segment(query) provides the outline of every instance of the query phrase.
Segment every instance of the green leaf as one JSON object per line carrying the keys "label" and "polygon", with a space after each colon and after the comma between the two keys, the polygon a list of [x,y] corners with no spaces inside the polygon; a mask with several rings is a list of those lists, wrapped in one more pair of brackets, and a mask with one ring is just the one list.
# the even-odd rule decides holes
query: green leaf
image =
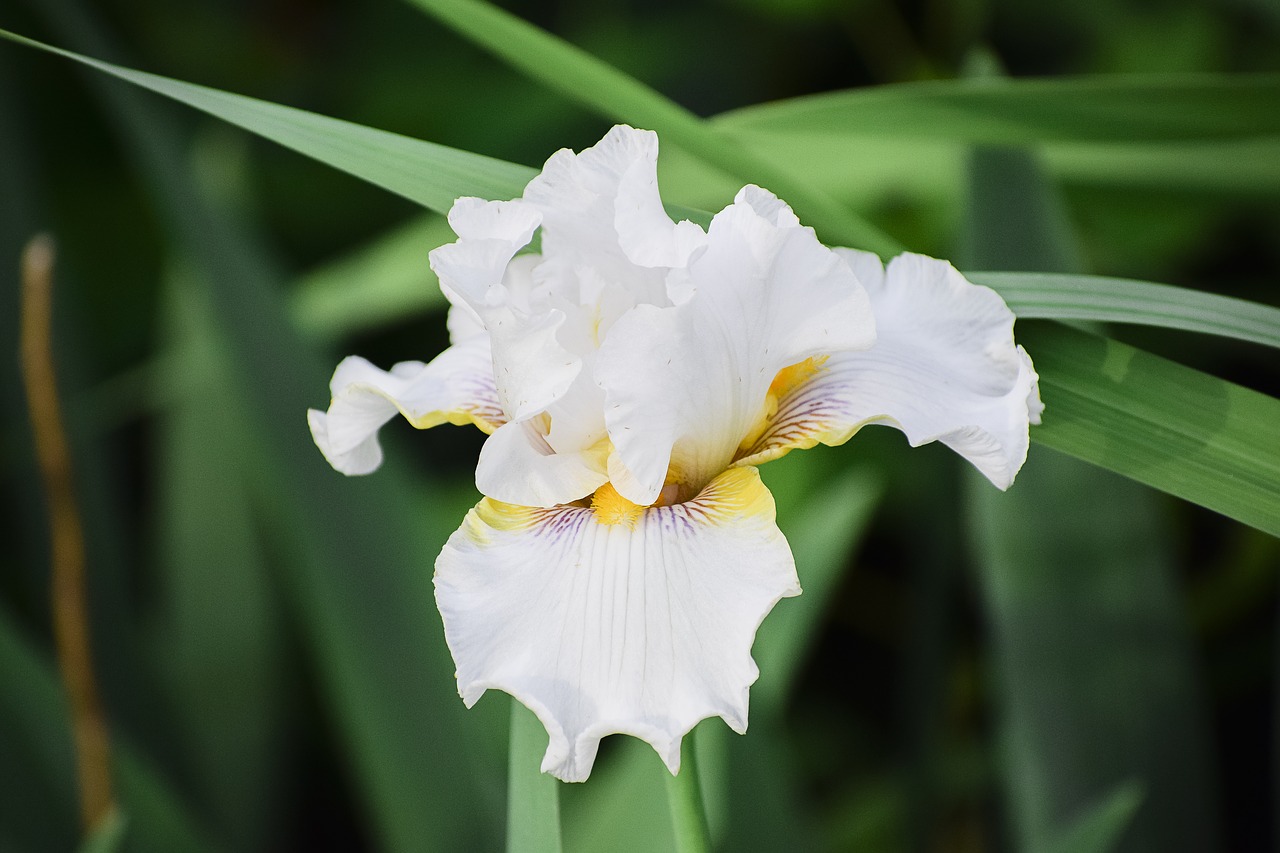
{"label": "green leaf", "polygon": [[1259,136],[1280,134],[1280,74],[1238,75],[1182,75],[1011,80],[991,78],[907,83],[821,94],[749,107],[717,116],[716,123],[747,143],[754,134],[808,134],[838,136],[880,136],[998,144],[1032,143],[1052,141],[1140,142]]}
{"label": "green leaf", "polygon": [[1119,477],[1035,447],[1015,484],[1006,494],[975,477],[969,478],[968,517],[991,633],[1006,788],[1016,832],[1015,848],[1033,853],[1063,850],[1067,839],[1096,840],[1108,829],[1117,832],[1128,824],[1124,796],[1093,817],[1079,818],[1122,783],[1135,779],[1147,793],[1142,811],[1134,815],[1123,850],[1210,851],[1216,849],[1215,796],[1203,703],[1194,672],[1192,643],[1170,558],[1173,534],[1153,493]]}
{"label": "green leaf", "polygon": [[1280,138],[1270,137],[1163,143],[1057,144],[1046,146],[1044,155],[1047,166],[1063,179],[1077,185],[1146,189],[1166,193],[1174,191],[1271,198],[1280,190]]}
{"label": "green leaf", "polygon": [[283,106],[122,67],[0,30],[0,37],[64,57],[201,110],[441,213],[447,213],[456,197],[469,194],[492,199],[518,197],[535,170],[523,166]]}
{"label": "green leaf", "polygon": [[[308,347],[288,322],[282,291],[262,248],[205,202],[184,156],[181,137],[165,115],[131,88],[100,86],[107,110],[154,196],[162,221],[208,281],[212,319],[230,354],[228,383],[257,442],[242,448],[233,463],[242,465],[282,573],[283,587],[292,602],[328,710],[374,830],[387,847],[406,851],[487,845],[500,822],[480,792],[501,783],[500,759],[486,730],[496,705],[466,714],[455,693],[452,663],[437,624],[429,570],[424,570],[457,520],[437,510],[423,513],[415,497],[431,484],[411,485],[390,465],[375,478],[347,479],[335,474],[310,444],[304,411],[325,399],[329,363]],[[58,9],[57,21],[95,50],[104,50],[99,37],[62,4],[44,3],[40,10]],[[469,155],[463,155],[462,181],[493,177]],[[176,93],[199,100],[200,88],[176,84]],[[266,117],[293,114],[265,105]]]}
{"label": "green leaf", "polygon": [[[0,782],[6,808],[0,811],[0,838],[27,841],[31,849],[73,849],[78,813],[71,722],[62,687],[52,662],[21,635],[7,609],[0,607],[0,681],[6,688],[0,692],[0,728],[6,735],[0,742],[0,756],[6,759]],[[200,851],[213,849],[175,792],[119,732],[112,732],[111,748],[117,800],[122,812],[129,816],[128,844],[131,849]]]}
{"label": "green leaf", "polygon": [[1091,276],[1017,272],[975,272],[965,274],[973,282],[991,287],[998,291],[1019,318],[1028,319],[1042,318],[1140,324],[1211,334],[1280,348],[1280,309],[1247,301],[1200,291],[1125,279]]}
{"label": "green leaf", "polygon": [[1096,805],[1074,821],[1051,846],[1052,853],[1106,853],[1116,849],[1124,832],[1130,825],[1144,798],[1144,790],[1141,784],[1131,781],[1120,785]]}
{"label": "green leaf", "polygon": [[508,778],[507,853],[560,853],[561,837],[559,813],[559,782],[553,777],[540,771],[541,760],[548,743],[547,732],[534,713],[513,698],[510,702],[511,714]]}
{"label": "green leaf", "polygon": [[79,853],[117,853],[124,848],[128,820],[118,809],[113,808],[85,840],[79,849]]}
{"label": "green leaf", "polygon": [[271,580],[271,560],[264,552],[243,467],[232,463],[255,439],[243,420],[239,401],[228,384],[225,347],[211,328],[207,292],[184,271],[172,273],[162,313],[169,375],[182,377],[181,395],[160,412],[154,427],[156,578],[157,617],[150,636],[172,726],[185,747],[179,755],[187,782],[220,838],[230,849],[266,850],[278,819],[277,803],[292,745],[283,710],[285,691],[298,662],[285,660],[284,613]]}
{"label": "green leaf", "polygon": [[[965,143],[949,138],[895,138],[886,136],[836,135],[780,128],[775,132],[738,134],[757,156],[786,162],[834,195],[862,212],[908,200],[915,206],[949,207],[954,204],[964,183]],[[1169,194],[1270,198],[1280,189],[1280,138],[1270,136],[1169,142],[1046,142],[1041,144],[1045,165],[1064,185],[1094,188],[1140,189]],[[710,175],[673,175],[672,185],[681,187],[694,181],[711,187]]]}
{"label": "green leaf", "polygon": [[537,81],[608,119],[625,122],[656,131],[667,142],[677,145],[711,165],[724,169],[744,181],[762,184],[793,205],[802,220],[814,226],[827,241],[887,254],[898,252],[901,245],[831,198],[807,176],[778,165],[787,161],[761,158],[707,122],[628,75],[580,49],[488,3],[477,0],[409,0],[413,4]]}
{"label": "green leaf", "polygon": [[604,742],[590,779],[586,784],[563,786],[564,830],[564,847],[571,853],[593,853],[597,851],[624,850],[630,853],[670,853],[676,846],[662,773],[668,772],[648,744],[631,737],[612,737]]}
{"label": "green leaf", "polygon": [[303,278],[292,292],[290,314],[301,331],[319,338],[336,338],[403,319],[447,304],[427,260],[429,251],[457,238],[443,217],[429,215],[415,219],[364,248],[328,264]]}
{"label": "green leaf", "polygon": [[674,850],[678,853],[711,853],[712,845],[695,745],[696,728],[685,735],[681,744],[681,764],[679,773],[672,775],[664,768],[658,771],[665,779],[675,841]]}
{"label": "green leaf", "polygon": [[1055,327],[1020,328],[1020,338],[1035,361],[1046,408],[1043,425],[1031,428],[1033,440],[1216,511],[1276,536],[1280,536],[1280,401],[1120,343],[1067,328]]}
{"label": "green leaf", "polygon": [[[1149,806],[1129,827],[1126,850],[1209,851],[1215,849],[1214,795],[1206,749],[1208,738],[1195,679],[1189,632],[1171,568],[1168,528],[1155,493],[1101,470],[1035,447],[1010,491],[1001,494],[971,471],[968,477],[968,525],[991,631],[1003,782],[1017,848],[1032,853],[1105,849],[1135,817],[1122,787],[1118,807],[1109,801],[1095,814],[1095,804],[1134,779],[1151,793]],[[1068,268],[1070,234],[1063,216],[1044,216],[1057,205],[1055,190],[1031,153],[1011,149],[984,149],[972,157],[971,261],[985,265],[1040,264],[1046,269]],[[1019,335],[1041,367],[1047,429],[1032,427],[1040,442],[1051,432],[1055,405],[1076,413],[1055,394],[1052,348],[1024,332]],[[1187,404],[1172,396],[1158,400],[1166,422],[1175,421]],[[1115,438],[1150,437],[1153,424],[1131,424]],[[1130,466],[1140,460],[1126,447],[1106,461]],[[1133,405],[1133,397],[1116,395],[1115,402]],[[1094,381],[1108,379],[1107,371],[1096,371]]]}
{"label": "green leaf", "polygon": [[763,716],[778,719],[816,633],[853,550],[868,527],[884,488],[881,473],[863,465],[833,476],[832,468],[839,465],[841,450],[817,447],[762,467],[763,476],[778,505],[779,524],[791,545],[804,594],[780,601],[759,628],[752,652],[761,674],[751,689],[752,726],[757,726]]}
{"label": "green leaf", "polygon": [[[507,199],[520,196],[526,183],[537,173],[532,168],[268,102],[139,71],[65,50],[1,29],[0,38],[65,57],[212,115],[417,203],[440,214],[447,214],[454,200],[464,195],[491,199]],[[710,221],[710,213],[668,203],[666,211],[676,219],[689,219],[704,226]]]}
{"label": "green leaf", "polygon": [[970,192],[962,237],[962,257],[972,263],[980,263],[987,268],[1003,270],[1034,270],[1040,272],[1078,272],[1082,264],[1081,255],[1066,208],[1036,157],[1028,152],[1012,148],[979,146],[969,153]]}

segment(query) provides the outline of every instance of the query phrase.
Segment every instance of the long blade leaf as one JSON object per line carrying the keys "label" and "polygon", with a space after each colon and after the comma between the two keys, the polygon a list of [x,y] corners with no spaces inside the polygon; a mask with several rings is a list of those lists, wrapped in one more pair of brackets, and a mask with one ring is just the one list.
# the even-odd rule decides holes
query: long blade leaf
{"label": "long blade leaf", "polygon": [[715,123],[747,140],[749,134],[800,133],[839,136],[880,136],[998,144],[1062,141],[1119,142],[1160,141],[1259,136],[1280,133],[1280,74],[1239,75],[1186,75],[1010,80],[990,79],[916,82],[820,94],[744,108],[718,116]]}
{"label": "long blade leaf", "polygon": [[[1158,494],[1095,467],[1036,447],[1011,491],[1001,494],[969,472],[969,529],[989,620],[1004,786],[1017,849],[1035,853],[1106,850],[1123,836],[1126,850],[1213,851],[1212,780],[1205,763],[1206,734],[1199,709],[1189,638],[1167,546],[1169,535]],[[970,261],[998,268],[1025,265],[1061,270],[1074,270],[1073,236],[1052,183],[1032,152],[1004,147],[976,149],[970,164]],[[1151,794],[1149,807],[1135,820],[1132,795],[1113,808],[1108,800],[1134,780]],[[1046,417],[1051,417],[1055,397],[1045,387]],[[1059,216],[1040,215],[1059,207]]]}
{"label": "long blade leaf", "polygon": [[[358,788],[385,844],[398,850],[432,849],[431,845],[485,844],[493,824],[473,810],[493,770],[480,733],[485,714],[472,713],[466,723],[452,689],[448,653],[432,619],[432,594],[423,563],[441,545],[451,523],[442,511],[421,513],[409,484],[389,469],[374,483],[339,478],[307,445],[304,411],[324,390],[326,367],[294,332],[287,319],[278,283],[261,247],[204,201],[185,159],[180,134],[166,116],[132,90],[102,86],[100,92],[177,242],[188,250],[208,282],[217,333],[226,337],[233,376],[226,378],[243,402],[243,417],[260,441],[242,449],[238,463],[252,467],[259,505],[273,511],[267,526],[279,537],[287,591],[295,603],[321,683],[358,781]],[[102,37],[66,4],[42,4],[63,29],[103,53]],[[355,566],[378,565],[354,582]],[[430,720],[431,739],[425,736],[422,720]]]}
{"label": "long blade leaf", "polygon": [[1093,276],[1016,272],[978,272],[965,274],[969,279],[997,290],[1020,319],[1084,320],[1157,326],[1217,335],[1280,348],[1280,309],[1247,301],[1200,291],[1126,279]]}
{"label": "long blade leaf", "polygon": [[538,718],[518,701],[512,698],[508,772],[507,853],[558,853],[562,849],[559,810],[559,780],[538,770],[548,741],[548,735]]}
{"label": "long blade leaf", "polygon": [[610,120],[629,122],[658,132],[663,138],[744,181],[761,183],[795,206],[802,219],[814,225],[830,241],[887,254],[901,250],[897,242],[812,185],[807,177],[795,175],[778,165],[779,161],[761,158],[696,115],[628,75],[580,49],[488,3],[471,0],[410,0],[413,4],[534,79]]}
{"label": "long blade leaf", "polygon": [[1021,336],[1035,359],[1046,409],[1044,423],[1031,431],[1035,441],[1209,508],[1274,535],[1280,537],[1280,401],[1126,345],[1060,326],[1023,329]]}
{"label": "long blade leaf", "polygon": [[[0,608],[0,679],[6,688],[0,692],[0,724],[6,734],[0,752],[8,761],[0,785],[6,807],[0,814],[0,836],[24,843],[21,849],[70,849],[74,843],[76,798],[71,722],[54,666],[23,637],[7,608]],[[113,764],[122,810],[129,818],[128,836],[138,849],[203,851],[214,849],[200,827],[175,795],[171,783],[157,775],[130,740],[118,731],[113,734]]]}
{"label": "long blade leaf", "polygon": [[0,37],[64,57],[188,105],[372,183],[440,213],[447,213],[456,197],[467,194],[493,199],[518,197],[535,172],[531,168],[292,108],[119,66],[0,30]]}

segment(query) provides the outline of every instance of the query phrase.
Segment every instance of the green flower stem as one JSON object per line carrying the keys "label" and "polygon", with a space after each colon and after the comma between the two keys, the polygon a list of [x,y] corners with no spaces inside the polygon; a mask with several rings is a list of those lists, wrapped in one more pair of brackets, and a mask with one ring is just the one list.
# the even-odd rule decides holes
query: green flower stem
{"label": "green flower stem", "polygon": [[668,798],[676,843],[676,850],[680,853],[709,853],[712,849],[694,746],[694,730],[685,735],[681,750],[681,769],[677,775],[669,777],[667,781]]}

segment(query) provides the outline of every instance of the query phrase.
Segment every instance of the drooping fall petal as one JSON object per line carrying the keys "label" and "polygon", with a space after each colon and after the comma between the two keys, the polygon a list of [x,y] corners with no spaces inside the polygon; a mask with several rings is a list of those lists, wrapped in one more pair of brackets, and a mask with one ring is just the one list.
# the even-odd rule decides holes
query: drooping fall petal
{"label": "drooping fall petal", "polygon": [[430,363],[404,362],[394,365],[390,371],[382,371],[363,358],[352,356],[342,360],[329,383],[332,397],[328,411],[308,410],[308,421],[316,444],[335,469],[350,476],[370,473],[381,465],[382,453],[376,432],[399,412],[415,427],[424,429],[444,423],[473,424],[490,434],[507,421],[497,399],[490,358],[488,336],[481,333],[449,348]]}
{"label": "drooping fall petal", "polygon": [[777,407],[760,436],[741,452],[740,464],[755,465],[817,443],[839,445],[865,424],[881,423],[900,428],[913,446],[940,440],[971,462],[998,487],[1007,489],[1027,455],[1029,423],[1038,423],[1041,410],[1036,374],[1029,358],[1013,339],[1014,316],[996,292],[969,282],[947,262],[914,254],[902,254],[885,268],[873,254],[839,249],[867,290],[876,319],[878,336],[874,347],[866,351],[837,353],[799,368],[777,391]]}
{"label": "drooping fall petal", "polygon": [[624,732],[649,741],[673,773],[678,770],[680,740],[701,718],[720,716],[739,733],[747,727],[748,688],[759,674],[749,652],[758,625],[780,598],[800,593],[790,549],[776,525],[773,501],[753,468],[737,468],[718,476],[693,500],[674,506],[638,508],[607,487],[591,507],[523,508],[485,499],[472,511],[437,559],[435,583],[446,636],[457,667],[459,692],[469,707],[490,687],[509,692],[537,714],[551,735],[542,769],[567,781],[581,781],[589,774],[602,736]]}

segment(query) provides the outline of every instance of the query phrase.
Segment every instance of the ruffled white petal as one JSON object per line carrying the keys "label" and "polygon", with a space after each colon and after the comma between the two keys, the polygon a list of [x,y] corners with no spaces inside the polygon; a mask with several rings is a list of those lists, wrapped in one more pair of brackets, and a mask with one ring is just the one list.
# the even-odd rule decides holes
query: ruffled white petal
{"label": "ruffled white petal", "polygon": [[498,401],[492,373],[488,335],[474,336],[448,349],[430,363],[404,362],[394,365],[390,371],[382,371],[361,357],[348,357],[339,364],[330,382],[332,399],[327,412],[308,410],[308,420],[315,442],[332,466],[346,475],[369,474],[381,464],[382,452],[376,436],[379,429],[399,412],[417,428],[426,428],[443,423],[474,424],[490,434],[507,420]]}
{"label": "ruffled white petal", "polygon": [[[521,420],[541,412],[566,393],[581,368],[581,360],[559,344],[558,331],[565,321],[564,312],[536,302],[531,268],[537,257],[527,261],[513,260],[517,251],[529,242],[542,217],[536,208],[521,201],[489,202],[472,198],[461,198],[451,208],[449,220],[460,240],[432,251],[431,264],[447,294],[453,294],[471,309],[490,335],[495,383],[503,409],[512,420]],[[461,327],[464,322],[459,316],[454,323]]]}
{"label": "ruffled white petal", "polygon": [[811,356],[870,347],[876,333],[867,296],[844,260],[818,242],[812,230],[800,227],[789,207],[758,187],[748,187],[712,221],[706,250],[691,261],[685,281],[673,275],[673,287],[691,293],[686,301],[669,308],[641,305],[618,320],[601,346],[595,377],[606,393],[605,420],[617,454],[610,462],[611,480],[622,494],[639,504],[652,503],[671,476],[694,491],[731,463],[739,446],[765,415],[769,388],[780,370]]}
{"label": "ruffled white petal", "polygon": [[673,773],[679,768],[681,738],[701,719],[719,715],[738,732],[746,730],[749,686],[759,674],[749,652],[759,623],[780,598],[800,593],[790,549],[775,523],[773,500],[752,468],[737,468],[718,476],[695,500],[675,506],[640,508],[621,500],[608,486],[594,506],[529,509],[483,499],[445,546],[436,564],[436,593],[463,700],[470,707],[489,687],[506,691],[537,713],[551,737],[541,768],[566,781],[586,780],[603,735],[628,733],[650,742]]}
{"label": "ruffled white petal", "polygon": [[885,269],[876,255],[838,248],[866,288],[875,314],[878,336],[875,346],[867,351],[832,354],[829,359],[807,365],[779,395],[777,409],[763,433],[739,455],[740,464],[752,465],[819,443],[839,445],[866,423],[883,423],[902,429],[913,446],[939,440],[965,457],[998,487],[1008,488],[1027,455],[1029,423],[1038,423],[1042,407],[1032,360],[1013,341],[1014,316],[996,292],[969,282],[947,262],[913,254],[899,255]]}
{"label": "ruffled white petal", "polygon": [[[546,163],[542,172],[528,184],[523,199],[540,210],[544,223],[543,252],[549,258],[566,257],[576,261],[590,255],[591,262],[605,268],[621,266],[680,267],[707,239],[701,228],[691,222],[673,223],[663,208],[657,184],[658,137],[654,133],[621,125],[613,127],[599,143],[577,154],[565,148],[557,152]],[[651,276],[642,280],[660,291],[638,301],[657,301],[660,295],[661,277]],[[627,270],[633,278],[636,270]]]}
{"label": "ruffled white petal", "polygon": [[451,344],[457,344],[471,337],[487,333],[481,320],[476,312],[456,293],[442,283],[441,290],[450,305],[448,310],[446,322]]}
{"label": "ruffled white petal", "polygon": [[528,507],[550,507],[571,502],[590,495],[608,480],[606,469],[607,449],[601,446],[555,453],[542,429],[541,419],[518,422],[510,422],[497,429],[483,445],[477,467],[476,486],[481,493],[496,500]]}

